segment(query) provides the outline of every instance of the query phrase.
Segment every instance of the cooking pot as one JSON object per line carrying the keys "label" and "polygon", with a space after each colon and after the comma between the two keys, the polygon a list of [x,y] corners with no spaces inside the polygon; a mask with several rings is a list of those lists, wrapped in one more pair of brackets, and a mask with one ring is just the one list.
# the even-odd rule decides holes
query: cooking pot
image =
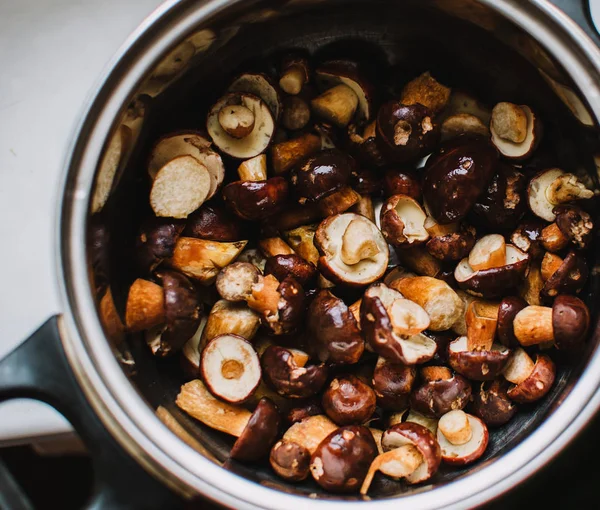
{"label": "cooking pot", "polygon": [[[124,338],[99,319],[100,291],[109,285],[118,310],[122,311],[126,292],[135,275],[128,255],[132,236],[148,208],[144,166],[149,147],[163,132],[203,126],[205,111],[236,73],[253,68],[268,70],[286,48],[304,48],[323,57],[353,55],[373,63],[388,62],[401,80],[428,69],[445,84],[468,89],[488,103],[504,100],[531,105],[545,119],[547,140],[554,148],[556,165],[586,177],[589,187],[599,188],[594,154],[600,154],[597,129],[600,112],[600,42],[581,3],[575,0],[553,2],[570,13],[571,19],[546,0],[486,0],[344,1],[332,0],[174,0],[161,6],[135,31],[112,62],[88,104],[68,152],[56,235],[58,270],[64,313],[52,318],[0,363],[0,400],[27,396],[48,402],[67,417],[90,449],[97,479],[92,508],[173,508],[197,494],[234,508],[340,508],[359,498],[326,495],[309,483],[293,486],[275,478],[267,466],[244,466],[225,462],[231,440],[199,424],[177,409],[173,402],[183,380],[177,359],[155,359],[139,337]],[[430,485],[400,490],[397,482],[382,483],[370,499],[379,508],[395,508],[400,502],[415,508],[476,506],[510,489],[547,463],[577,434],[600,406],[600,357],[597,328],[585,352],[564,365],[549,396],[537,405],[524,410],[505,427],[493,433],[486,456],[473,469],[441,472]],[[129,143],[119,148],[119,166],[107,171],[103,153],[113,150],[121,125],[129,126]],[[585,297],[591,305],[599,289],[595,269]],[[161,405],[162,422],[154,412]]]}

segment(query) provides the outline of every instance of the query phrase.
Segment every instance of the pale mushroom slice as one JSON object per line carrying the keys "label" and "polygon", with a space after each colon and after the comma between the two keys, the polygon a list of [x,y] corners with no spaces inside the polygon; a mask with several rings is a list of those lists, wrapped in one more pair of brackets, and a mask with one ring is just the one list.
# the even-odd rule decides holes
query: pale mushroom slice
{"label": "pale mushroom slice", "polygon": [[[207,130],[214,144],[223,152],[232,157],[240,159],[248,159],[263,153],[269,145],[275,130],[275,122],[272,114],[265,102],[258,97],[248,93],[229,93],[218,100],[209,113],[207,119]],[[254,123],[252,131],[242,138],[237,138],[228,134],[218,119],[223,119],[223,115],[219,115],[222,109],[226,109],[231,106],[242,106],[251,112],[254,117]]]}
{"label": "pale mushroom slice", "polygon": [[258,97],[267,105],[273,116],[276,120],[279,119],[282,109],[282,103],[279,91],[275,84],[265,75],[261,73],[244,73],[235,79],[229,87],[227,91],[236,92],[248,93]]}
{"label": "pale mushroom slice", "polygon": [[486,269],[503,266],[506,262],[506,245],[504,237],[499,234],[489,234],[478,240],[469,254],[468,261],[472,269],[476,271]]}
{"label": "pale mushroom slice", "polygon": [[489,435],[487,427],[482,420],[461,410],[453,410],[442,416],[438,422],[437,437],[442,453],[442,459],[445,463],[453,465],[464,465],[469,464],[479,459],[485,451],[488,445]]}
{"label": "pale mushroom slice", "polygon": [[153,146],[148,163],[148,173],[153,181],[160,168],[173,159],[179,156],[189,155],[195,158],[207,168],[210,176],[210,188],[207,196],[207,200],[212,198],[224,180],[225,172],[225,168],[221,157],[218,153],[211,149],[211,142],[200,134],[192,131],[170,134],[163,137]]}
{"label": "pale mushroom slice", "polygon": [[387,267],[389,256],[388,246],[380,231],[375,224],[363,216],[353,213],[344,213],[328,217],[319,225],[314,238],[314,242],[320,254],[319,267],[327,278],[335,282],[356,286],[366,285],[382,277]]}
{"label": "pale mushroom slice", "polygon": [[[515,160],[521,160],[530,156],[537,146],[541,137],[541,124],[535,113],[527,105],[515,105],[511,103],[499,103],[493,110],[490,128],[492,142],[498,150],[504,157]],[[510,105],[503,108],[499,109],[499,105]]]}
{"label": "pale mushroom slice", "polygon": [[429,233],[426,227],[427,219],[427,215],[418,202],[409,196],[399,194],[389,198],[383,205],[380,212],[380,219],[381,229],[386,239],[394,246],[413,245],[423,243],[429,239]]}
{"label": "pale mushroom slice", "polygon": [[206,167],[202,163],[192,156],[179,156],[170,161],[159,170],[154,180],[150,194],[150,204],[155,214],[160,217],[185,218],[203,204],[209,193],[211,185],[210,175]]}

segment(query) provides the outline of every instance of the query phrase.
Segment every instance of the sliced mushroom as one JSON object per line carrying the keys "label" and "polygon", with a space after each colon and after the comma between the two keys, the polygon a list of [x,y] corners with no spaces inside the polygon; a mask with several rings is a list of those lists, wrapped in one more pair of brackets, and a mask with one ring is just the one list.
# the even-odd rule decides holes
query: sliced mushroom
{"label": "sliced mushroom", "polygon": [[504,371],[504,378],[514,384],[508,389],[507,394],[510,399],[519,403],[528,403],[536,401],[546,395],[551,388],[555,378],[556,371],[555,366],[551,359],[547,356],[538,354],[535,363],[523,349],[519,348],[513,354],[507,366]]}
{"label": "sliced mushroom", "polygon": [[242,162],[238,167],[238,174],[241,181],[262,181],[267,180],[267,156],[263,153]]}
{"label": "sliced mushroom", "polygon": [[215,282],[217,291],[222,298],[231,301],[245,301],[251,296],[253,285],[258,282],[260,275],[259,270],[252,264],[245,262],[234,262],[221,270]]}
{"label": "sliced mushroom", "polygon": [[589,274],[589,270],[585,258],[575,251],[571,251],[566,256],[558,268],[546,281],[540,293],[542,297],[551,299],[560,294],[578,294],[583,288],[587,280]]}
{"label": "sliced mushroom", "polygon": [[280,116],[282,108],[280,95],[277,87],[267,75],[260,73],[244,73],[235,79],[229,87],[227,91],[232,92],[245,93],[253,95],[259,98],[265,103],[272,114],[276,122]]}
{"label": "sliced mushroom", "polygon": [[539,239],[544,249],[554,253],[562,251],[569,243],[569,238],[565,236],[556,223],[551,223],[542,230]]}
{"label": "sliced mushroom", "polygon": [[459,136],[488,137],[490,134],[488,126],[484,124],[480,118],[472,114],[466,113],[456,113],[445,118],[441,123],[441,140],[445,141],[453,139]]}
{"label": "sliced mushroom", "polygon": [[172,257],[166,261],[170,266],[180,271],[186,275],[207,285],[213,283],[220,270],[230,264],[241,252],[247,243],[247,241],[239,241],[230,243],[210,241],[188,237],[181,237],[177,240]]}
{"label": "sliced mushroom", "polygon": [[[206,204],[200,208],[189,216],[185,224],[185,228],[183,232],[183,236],[219,242],[231,242],[238,241],[242,239],[241,227],[242,223],[224,209]],[[164,257],[169,258],[172,254]]]}
{"label": "sliced mushroom", "polygon": [[210,392],[222,400],[232,403],[241,403],[247,401],[255,391],[261,379],[261,372],[260,363],[257,353],[249,342],[240,336],[230,334],[214,337],[203,349],[200,366],[202,378]]}
{"label": "sliced mushroom", "polygon": [[325,412],[330,419],[340,426],[354,424],[361,424],[367,422],[372,416],[375,411],[376,403],[376,395],[372,388],[353,375],[347,375],[342,377],[334,378],[324,392],[321,403]]}
{"label": "sliced mushroom", "polygon": [[[428,367],[422,369],[421,374],[424,380],[422,384],[413,389],[410,400],[412,409],[420,413],[429,418],[438,418],[451,410],[462,409],[466,406],[470,399],[471,393],[471,385],[465,378],[459,375],[453,375],[450,370],[445,367]],[[431,370],[434,368],[438,370]]]}
{"label": "sliced mushroom", "polygon": [[165,303],[164,290],[160,285],[148,280],[138,278],[132,284],[129,290],[126,306],[125,317],[125,324],[128,331],[135,332],[142,331],[163,324],[165,320]]}
{"label": "sliced mushroom", "polygon": [[218,336],[222,335],[233,334],[239,336],[248,340],[252,340],[260,325],[260,317],[244,303],[235,303],[225,300],[219,300],[213,306],[208,316],[206,325],[202,333],[200,348],[202,349],[209,341]]}
{"label": "sliced mushroom", "polygon": [[393,363],[380,356],[377,361],[373,374],[372,382],[373,388],[377,397],[377,403],[386,409],[397,411],[405,410],[408,406],[409,397],[416,375],[416,370],[414,366],[408,366],[403,364]]}
{"label": "sliced mushroom", "polygon": [[541,293],[544,286],[544,282],[541,273],[540,263],[536,262],[532,262],[530,265],[529,270],[521,284],[518,288],[518,295],[530,305],[543,305]]}
{"label": "sliced mushroom", "polygon": [[313,300],[308,310],[308,321],[307,330],[309,334],[308,340],[310,349],[321,362],[342,363],[352,364],[357,362],[361,357],[364,351],[364,344],[357,321],[351,311],[342,300],[336,297],[327,290],[321,290]]}
{"label": "sliced mushroom", "polygon": [[449,355],[449,364],[455,371],[466,377],[470,380],[479,381],[492,380],[501,374],[509,359],[510,355],[510,350],[501,344],[494,344],[488,348],[482,349],[469,349],[467,337],[463,336],[450,343],[448,347]]}
{"label": "sliced mushroom", "polygon": [[526,105],[516,105],[511,103],[503,102],[496,105],[492,112],[490,128],[492,142],[504,157],[515,160],[523,160],[530,156],[538,145],[542,135],[542,126],[536,114]]}
{"label": "sliced mushroom", "polygon": [[467,333],[467,346],[469,350],[488,350],[492,348],[494,338],[495,338],[497,326],[499,305],[495,303],[478,300],[474,300],[468,304],[465,318]]}
{"label": "sliced mushroom", "polygon": [[289,55],[283,60],[281,68],[281,76],[279,82],[280,88],[286,93],[292,95],[296,95],[300,93],[303,87],[309,80],[309,67],[307,59],[305,57],[298,55]]}
{"label": "sliced mushroom", "polygon": [[478,240],[469,254],[468,258],[468,262],[472,269],[476,271],[500,267],[505,265],[506,261],[506,246],[504,237],[498,234],[489,234]]}
{"label": "sliced mushroom", "polygon": [[225,186],[223,190],[223,198],[225,202],[237,216],[243,219],[255,221],[265,219],[277,213],[282,209],[286,202],[288,197],[288,182],[282,177],[275,177],[262,181],[236,181]]}
{"label": "sliced mushroom", "polygon": [[432,77],[429,71],[428,71],[407,83],[402,90],[400,99],[401,103],[407,105],[420,104],[426,107],[435,115],[439,113],[447,104],[449,100],[451,90]]}
{"label": "sliced mushroom", "polygon": [[590,246],[592,239],[592,234],[594,227],[594,223],[590,215],[579,207],[573,206],[562,205],[554,207],[553,212],[556,216],[556,224],[562,233],[577,249],[584,250]]}
{"label": "sliced mushroom", "polygon": [[312,286],[316,277],[317,272],[315,266],[298,255],[294,253],[290,254],[286,254],[276,255],[268,258],[264,267],[264,275],[271,274],[280,281],[283,281],[286,277],[291,276],[295,278],[303,287]]}
{"label": "sliced mushroom", "polygon": [[451,328],[454,323],[464,314],[464,306],[463,302],[453,289],[449,285],[442,281],[428,276],[418,276],[399,279],[390,284],[390,287],[400,292],[407,298],[422,306],[430,318],[430,323],[429,328],[433,331],[444,331]]}
{"label": "sliced mushroom", "polygon": [[377,455],[378,449],[372,434],[369,429],[363,426],[349,425],[340,428],[334,431],[321,442],[311,457],[310,466],[310,471],[314,479],[321,487],[330,492],[345,493],[357,491],[360,487],[367,474],[369,467]]}
{"label": "sliced mushroom", "polygon": [[[207,120],[207,130],[214,144],[224,153],[232,157],[240,159],[248,159],[258,155],[265,151],[271,141],[275,128],[273,116],[267,105],[258,97],[247,93],[229,93],[218,100],[210,110]],[[219,115],[222,109],[226,109],[233,106],[242,106],[252,112],[255,120],[252,131],[242,138],[236,138],[227,133],[219,121]]]}
{"label": "sliced mushroom", "polygon": [[414,199],[407,195],[394,195],[388,198],[381,208],[380,217],[381,230],[385,238],[390,244],[400,247],[420,244],[426,242],[429,238],[429,234],[425,227],[426,215],[418,202]]}
{"label": "sliced mushroom", "polygon": [[225,108],[222,108],[218,113],[218,121],[223,130],[230,136],[237,139],[241,139],[246,137],[253,131],[255,123],[255,117],[253,112],[246,107],[240,104],[233,104]]}
{"label": "sliced mushroom", "polygon": [[443,462],[453,465],[464,465],[469,464],[479,459],[485,451],[488,445],[489,435],[487,427],[483,421],[479,418],[468,414],[461,410],[453,410],[443,415],[439,420],[437,434],[437,440],[441,449]]}
{"label": "sliced mushroom", "polygon": [[158,171],[154,180],[150,194],[150,204],[156,216],[163,217],[184,218],[200,207],[207,198],[211,188],[211,177],[206,167],[195,158],[191,156],[178,156],[167,163]]}
{"label": "sliced mushroom", "polygon": [[320,254],[318,267],[326,277],[334,282],[354,286],[364,286],[382,277],[386,269],[389,256],[388,246],[376,225],[364,217],[353,213],[345,213],[329,217],[320,224],[315,234],[314,243]]}
{"label": "sliced mushroom", "polygon": [[542,249],[540,238],[544,225],[540,220],[523,222],[511,235],[510,238],[511,243],[524,252],[528,253],[533,258],[537,258],[543,255],[544,250]]}

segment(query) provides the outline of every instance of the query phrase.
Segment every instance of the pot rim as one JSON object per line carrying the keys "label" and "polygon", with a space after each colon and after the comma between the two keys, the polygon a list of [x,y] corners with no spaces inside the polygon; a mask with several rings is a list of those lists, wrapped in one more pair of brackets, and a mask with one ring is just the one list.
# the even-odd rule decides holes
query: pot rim
{"label": "pot rim", "polygon": [[[224,9],[239,4],[245,0],[207,0],[195,3],[187,0],[171,0],[154,10],[126,41],[109,64],[89,97],[67,153],[62,185],[63,193],[57,212],[59,240],[57,247],[58,278],[64,313],[61,335],[65,351],[78,381],[98,416],[119,443],[149,471],[171,487],[188,496],[198,493],[221,504],[235,508],[295,508],[307,501],[305,497],[286,493],[251,482],[222,468],[204,457],[183,442],[162,423],[123,373],[104,334],[89,285],[85,241],[88,207],[96,166],[115,118],[143,75],[179,38]],[[432,491],[426,486],[419,492],[406,497],[417,508],[460,508],[477,506],[507,491],[545,465],[586,425],[600,405],[600,348],[596,347],[586,368],[568,395],[537,430],[500,458],[489,461],[469,474]],[[560,62],[585,96],[596,119],[600,119],[600,51],[591,40],[571,19],[545,0],[532,0],[524,5],[518,0],[478,0],[543,42],[545,48]],[[311,507],[330,509],[359,503],[339,500],[311,499]],[[398,498],[376,500],[379,508],[392,508],[398,504]]]}

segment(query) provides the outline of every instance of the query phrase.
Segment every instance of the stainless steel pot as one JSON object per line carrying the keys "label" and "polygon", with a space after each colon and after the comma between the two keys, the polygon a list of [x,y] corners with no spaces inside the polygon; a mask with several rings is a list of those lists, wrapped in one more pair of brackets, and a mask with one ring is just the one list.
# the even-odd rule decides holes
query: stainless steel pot
{"label": "stainless steel pot", "polygon": [[[600,116],[600,61],[599,40],[578,0],[559,2],[583,28],[547,1],[497,0],[360,1],[314,0],[261,1],[257,0],[178,0],[165,3],[138,28],[115,57],[88,104],[68,155],[57,233],[58,269],[65,313],[51,319],[0,364],[0,400],[27,396],[44,400],[65,414],[86,442],[94,459],[99,480],[92,508],[175,507],[175,497],[167,487],[185,498],[198,494],[234,508],[340,508],[350,501],[318,493],[315,486],[289,486],[273,477],[267,469],[222,464],[228,449],[228,440],[181,414],[172,404],[180,383],[176,363],[153,359],[137,339],[124,342],[104,327],[98,315],[98,289],[109,283],[118,306],[133,275],[122,253],[145,208],[144,155],[155,136],[172,129],[202,126],[201,112],[238,70],[253,67],[268,68],[275,53],[288,47],[302,47],[325,55],[359,51],[371,61],[388,60],[401,75],[429,69],[451,85],[469,88],[491,102],[500,99],[531,104],[547,122],[546,137],[560,166],[586,175],[592,187],[599,187],[593,154],[600,154],[597,127]],[[581,359],[560,373],[551,395],[535,408],[524,410],[513,423],[493,435],[486,459],[470,471],[445,472],[430,486],[413,488],[398,495],[398,485],[381,486],[373,504],[380,508],[395,508],[400,502],[413,508],[474,507],[512,488],[552,459],[581,429],[600,406],[600,356],[597,331]],[[131,146],[122,148],[115,176],[101,162],[121,124],[127,124],[133,136]],[[161,404],[200,444],[195,451],[167,428],[154,413]],[[589,288],[588,300],[598,295],[597,270]],[[98,256],[97,243],[107,250]]]}

